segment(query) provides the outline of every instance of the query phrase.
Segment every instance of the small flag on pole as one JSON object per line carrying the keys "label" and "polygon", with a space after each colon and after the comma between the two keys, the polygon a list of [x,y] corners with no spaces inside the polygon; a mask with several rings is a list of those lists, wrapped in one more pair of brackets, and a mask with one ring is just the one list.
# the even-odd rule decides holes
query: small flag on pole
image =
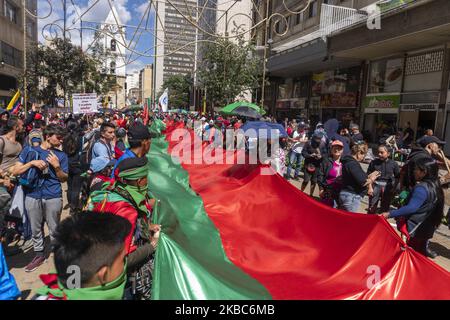
{"label": "small flag on pole", "polygon": [[20,109],[23,105],[23,97],[21,97],[20,100],[17,101],[13,107],[11,111],[11,113],[15,115],[18,114],[18,113]]}
{"label": "small flag on pole", "polygon": [[160,96],[159,101],[159,106],[162,112],[167,112],[168,110],[168,88],[166,88],[163,94]]}
{"label": "small flag on pole", "polygon": [[15,107],[17,103],[21,103],[19,102],[20,92],[19,90],[18,90],[14,95],[8,105],[6,109],[7,111],[11,111]]}
{"label": "small flag on pole", "polygon": [[150,99],[146,99],[145,102],[144,106],[143,119],[144,125],[147,125],[148,124],[149,112],[149,105]]}

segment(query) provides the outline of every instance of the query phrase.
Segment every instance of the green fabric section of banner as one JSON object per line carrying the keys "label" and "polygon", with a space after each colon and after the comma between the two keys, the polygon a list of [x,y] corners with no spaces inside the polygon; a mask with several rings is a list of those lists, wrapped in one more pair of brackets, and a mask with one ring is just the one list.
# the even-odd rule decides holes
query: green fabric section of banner
{"label": "green fabric section of banner", "polygon": [[[162,224],[162,231],[156,253],[152,292],[153,299],[190,300],[246,299],[271,299],[270,294],[259,282],[245,273],[231,262],[227,257],[224,251],[219,233],[205,211],[202,199],[190,188],[188,173],[178,164],[174,163],[167,151],[168,144],[164,136],[152,139],[151,149],[148,156],[150,167],[148,178],[150,194],[158,200],[153,211],[153,223]],[[159,122],[153,122],[151,131],[160,133],[163,128]]]}

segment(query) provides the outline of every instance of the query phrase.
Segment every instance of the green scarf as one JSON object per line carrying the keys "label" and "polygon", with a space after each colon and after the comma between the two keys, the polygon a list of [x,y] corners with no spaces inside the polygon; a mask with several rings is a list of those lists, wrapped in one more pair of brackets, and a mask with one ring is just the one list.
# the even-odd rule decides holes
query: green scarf
{"label": "green scarf", "polygon": [[143,178],[147,176],[149,170],[149,166],[147,165],[146,165],[126,170],[119,171],[119,175],[118,173],[119,178],[121,178],[129,180],[137,180],[141,178]]}
{"label": "green scarf", "polygon": [[114,280],[104,285],[93,287],[73,289],[68,289],[64,288],[62,284],[58,280],[58,288],[49,288],[47,285],[37,290],[38,295],[47,296],[50,294],[61,299],[65,297],[68,300],[122,300],[126,283],[126,264],[124,270],[120,276]]}

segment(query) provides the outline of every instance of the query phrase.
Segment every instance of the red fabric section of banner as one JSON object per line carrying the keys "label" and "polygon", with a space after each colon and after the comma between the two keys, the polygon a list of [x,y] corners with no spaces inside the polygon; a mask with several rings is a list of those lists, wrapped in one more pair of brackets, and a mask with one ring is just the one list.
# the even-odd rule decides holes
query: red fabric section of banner
{"label": "red fabric section of banner", "polygon": [[[406,245],[386,220],[382,216],[351,213],[330,208],[310,198],[277,174],[261,175],[261,169],[272,170],[267,166],[244,164],[206,164],[201,155],[202,143],[194,147],[192,130],[182,138],[180,132],[172,136],[173,131],[183,125],[171,123],[166,132],[170,153],[178,158],[181,149],[185,156],[191,151],[190,161],[182,161],[182,165],[189,174],[191,188],[202,197],[206,211],[220,233],[225,251],[230,261],[263,284],[275,299],[450,299],[450,273]],[[236,153],[227,155],[236,159]]]}

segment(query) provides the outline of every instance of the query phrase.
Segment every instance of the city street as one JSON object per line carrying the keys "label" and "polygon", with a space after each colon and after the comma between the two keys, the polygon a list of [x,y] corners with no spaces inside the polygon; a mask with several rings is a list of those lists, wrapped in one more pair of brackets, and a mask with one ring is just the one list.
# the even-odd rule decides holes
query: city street
{"label": "city street", "polygon": [[[10,257],[6,257],[7,262],[11,272],[14,276],[17,282],[19,288],[22,292],[22,299],[31,299],[37,289],[41,287],[42,283],[38,276],[41,274],[45,274],[54,271],[53,256],[51,253],[47,260],[47,261],[35,271],[30,273],[25,272],[24,268],[33,256],[33,250],[31,245],[25,252],[25,254],[20,254]],[[450,272],[450,231],[447,226],[441,225],[434,235],[430,247],[440,255],[432,260],[445,269]],[[362,200],[361,212],[365,212],[368,204],[368,198],[366,197]],[[291,183],[299,189],[301,185],[302,180],[298,181],[290,180]],[[65,219],[69,214],[68,210],[63,210],[62,219]],[[49,240],[47,227],[46,230],[46,241],[48,245]],[[309,184],[305,191],[309,194]],[[318,197],[318,189],[316,189],[315,196]],[[392,218],[389,222],[394,225],[394,221]],[[64,204],[66,204],[66,198],[64,195]]]}

